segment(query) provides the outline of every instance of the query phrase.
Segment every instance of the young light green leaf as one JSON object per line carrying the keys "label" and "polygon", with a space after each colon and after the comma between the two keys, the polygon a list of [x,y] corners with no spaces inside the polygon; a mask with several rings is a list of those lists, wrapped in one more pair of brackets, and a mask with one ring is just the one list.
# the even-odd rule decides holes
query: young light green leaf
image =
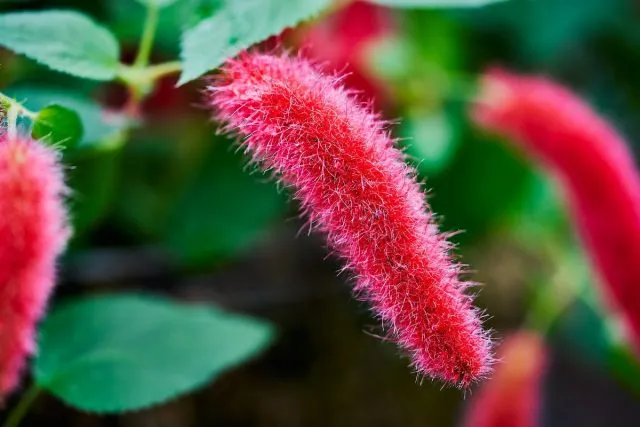
{"label": "young light green leaf", "polygon": [[472,7],[479,7],[488,5],[494,3],[503,2],[507,0],[368,0],[374,3],[376,3],[387,6],[401,8],[449,8]]}
{"label": "young light green leaf", "polygon": [[171,5],[175,3],[176,3],[177,0],[136,0],[144,6],[154,6],[159,8],[163,8]]}
{"label": "young light green leaf", "polygon": [[115,413],[139,409],[160,403],[192,390],[255,355],[269,344],[273,329],[266,323],[244,316],[229,313],[210,307],[183,304],[147,297],[123,294],[88,298],[63,305],[47,317],[41,329],[38,354],[33,365],[36,383],[70,405],[82,410],[101,413]]}
{"label": "young light green leaf", "polygon": [[181,57],[183,61],[183,71],[178,84],[184,84],[219,66],[223,61],[254,44],[297,24],[304,20],[312,18],[330,4],[330,0],[247,0],[239,1],[227,0],[221,8],[217,9],[214,15],[202,21],[196,26],[183,34],[181,48]]}
{"label": "young light green leaf", "polygon": [[78,147],[82,149],[89,148],[99,148],[104,144],[108,143],[110,139],[127,126],[126,119],[117,113],[109,113],[94,101],[80,94],[51,87],[41,87],[30,85],[9,88],[6,93],[21,103],[27,108],[33,111],[39,110],[52,103],[68,108],[78,113],[82,122],[84,131]]}
{"label": "young light green leaf", "polygon": [[99,80],[110,80],[115,77],[119,66],[119,47],[117,41],[109,31],[95,23],[86,16],[75,11],[51,10],[53,11],[5,13],[0,15],[0,45],[37,61],[55,70],[68,73],[83,78]]}
{"label": "young light green leaf", "polygon": [[83,128],[81,120],[79,116],[75,111],[57,104],[52,104],[39,111],[34,120],[32,134],[34,138],[39,139],[49,144],[66,148],[70,148],[74,147],[80,142],[83,132]]}

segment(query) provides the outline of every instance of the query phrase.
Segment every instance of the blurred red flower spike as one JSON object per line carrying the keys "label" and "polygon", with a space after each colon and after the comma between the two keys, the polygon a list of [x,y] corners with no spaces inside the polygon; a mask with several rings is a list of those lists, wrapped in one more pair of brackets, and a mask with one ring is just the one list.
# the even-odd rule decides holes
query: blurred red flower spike
{"label": "blurred red flower spike", "polygon": [[613,307],[619,312],[635,349],[640,353],[640,203],[640,178],[632,155],[623,139],[606,120],[601,117],[575,94],[545,78],[521,76],[493,68],[482,77],[480,95],[471,113],[478,126],[503,135],[521,145],[555,175],[563,188],[576,227],[598,274],[604,293]]}
{"label": "blurred red flower spike", "polygon": [[244,54],[225,64],[210,88],[209,104],[216,110],[216,117],[227,123],[227,129],[245,138],[242,146],[264,170],[274,171],[284,184],[292,188],[312,226],[326,234],[329,244],[346,262],[346,268],[355,273],[357,293],[368,300],[393,339],[409,354],[417,373],[465,387],[489,373],[491,361],[490,341],[482,329],[480,319],[465,290],[472,284],[459,280],[460,269],[449,254],[450,245],[439,231],[415,177],[416,172],[408,166],[377,116],[363,108],[339,83],[339,79],[323,75],[309,62],[301,57]]}
{"label": "blurred red flower spike", "polygon": [[499,348],[498,353],[499,358],[492,378],[481,385],[471,398],[463,423],[463,427],[534,427],[539,426],[541,394],[541,384],[547,360],[547,352],[542,338],[534,333],[526,331],[521,331],[508,336]]}

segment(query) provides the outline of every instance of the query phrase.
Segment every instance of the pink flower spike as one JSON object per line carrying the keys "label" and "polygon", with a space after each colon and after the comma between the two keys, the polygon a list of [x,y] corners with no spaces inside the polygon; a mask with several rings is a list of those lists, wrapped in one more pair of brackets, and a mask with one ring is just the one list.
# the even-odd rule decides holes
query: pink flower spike
{"label": "pink flower spike", "polygon": [[463,423],[464,427],[534,427],[539,426],[541,393],[541,384],[547,361],[547,352],[542,338],[533,332],[521,331],[507,337],[500,347],[498,353],[500,357],[493,376],[490,380],[484,383],[470,401],[468,410]]}
{"label": "pink flower spike", "polygon": [[471,297],[463,292],[471,285],[458,279],[460,268],[449,256],[450,245],[438,231],[415,176],[415,171],[408,166],[376,116],[358,104],[340,84],[338,79],[322,75],[304,58],[255,54],[244,54],[223,66],[221,74],[210,88],[210,104],[217,110],[217,117],[227,123],[227,130],[235,131],[245,138],[242,146],[264,170],[273,170],[282,182],[293,189],[311,225],[326,234],[329,246],[342,257],[356,278],[355,290],[367,300],[399,346],[410,355],[417,373],[464,387],[489,373],[491,361],[490,341],[483,330]]}
{"label": "pink flower spike", "polygon": [[521,145],[553,172],[561,183],[578,231],[599,276],[601,285],[612,306],[621,314],[631,342],[640,354],[640,287],[638,282],[640,275],[640,178],[632,155],[622,137],[602,118],[576,96],[564,88],[544,78],[520,76],[501,70],[494,69],[486,73],[482,79],[480,98],[472,113],[475,122],[482,127],[506,136]]}
{"label": "pink flower spike", "polygon": [[57,152],[30,139],[12,138],[5,135],[0,138],[0,383],[0,401],[16,388],[26,358],[35,351],[35,332],[36,324],[43,314],[46,304],[55,282],[55,259],[64,248],[69,235],[62,198],[65,190]]}

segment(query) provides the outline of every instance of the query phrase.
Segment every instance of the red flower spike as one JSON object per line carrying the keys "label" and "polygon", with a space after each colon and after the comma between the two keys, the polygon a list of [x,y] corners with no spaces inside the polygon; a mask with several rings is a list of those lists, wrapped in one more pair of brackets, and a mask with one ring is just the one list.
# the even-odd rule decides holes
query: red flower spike
{"label": "red flower spike", "polygon": [[394,24],[390,9],[363,1],[353,1],[329,17],[318,22],[303,33],[301,43],[307,55],[321,62],[326,62],[329,69],[345,73],[344,82],[345,86],[358,91],[366,100],[373,99],[381,101],[386,97],[387,87],[369,71],[367,64],[367,52],[371,45],[394,33]]}
{"label": "red flower spike", "polygon": [[498,353],[500,361],[496,367],[493,377],[488,381],[484,383],[472,398],[463,423],[464,427],[535,427],[539,425],[541,386],[542,379],[547,360],[547,352],[542,338],[533,332],[521,331],[507,337],[500,347]]}
{"label": "red flower spike", "polygon": [[311,225],[326,234],[329,245],[346,261],[346,267],[356,275],[356,291],[368,300],[399,346],[410,353],[416,372],[464,387],[488,374],[491,365],[490,341],[483,330],[471,297],[463,293],[470,284],[457,278],[460,270],[448,254],[450,245],[438,231],[415,176],[415,171],[403,162],[403,155],[394,145],[377,117],[359,105],[339,83],[339,79],[323,76],[306,59],[256,54],[244,54],[223,66],[221,74],[210,88],[210,103],[217,111],[218,118],[226,122],[228,131],[236,131],[246,138],[242,145],[265,170],[273,170],[285,184],[293,188]]}
{"label": "red flower spike", "polygon": [[638,283],[640,271],[640,179],[633,158],[621,136],[603,119],[576,96],[558,85],[543,78],[518,76],[502,70],[491,70],[483,76],[481,94],[472,114],[476,123],[489,130],[502,134],[524,146],[557,176],[564,190],[578,231],[600,277],[600,281],[608,298],[621,314],[635,348],[640,352],[640,287]]}
{"label": "red flower spike", "polygon": [[51,149],[31,140],[5,137],[0,137],[0,364],[0,401],[16,388],[26,358],[33,353],[35,346],[34,340],[36,324],[42,315],[55,282],[55,259],[63,249],[69,235],[62,199],[65,189],[57,153]]}

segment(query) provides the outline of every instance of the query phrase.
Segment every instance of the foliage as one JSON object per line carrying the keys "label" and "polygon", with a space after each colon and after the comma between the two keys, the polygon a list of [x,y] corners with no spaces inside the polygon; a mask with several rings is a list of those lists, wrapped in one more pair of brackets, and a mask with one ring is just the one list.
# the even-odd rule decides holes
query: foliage
{"label": "foliage", "polygon": [[228,313],[211,307],[191,306],[154,298],[123,294],[84,299],[63,305],[49,315],[41,330],[39,354],[34,363],[34,372],[36,384],[57,396],[67,403],[83,410],[101,413],[130,411],[157,404],[199,386],[233,366],[254,355],[270,342],[272,331],[268,324],[243,316]]}

